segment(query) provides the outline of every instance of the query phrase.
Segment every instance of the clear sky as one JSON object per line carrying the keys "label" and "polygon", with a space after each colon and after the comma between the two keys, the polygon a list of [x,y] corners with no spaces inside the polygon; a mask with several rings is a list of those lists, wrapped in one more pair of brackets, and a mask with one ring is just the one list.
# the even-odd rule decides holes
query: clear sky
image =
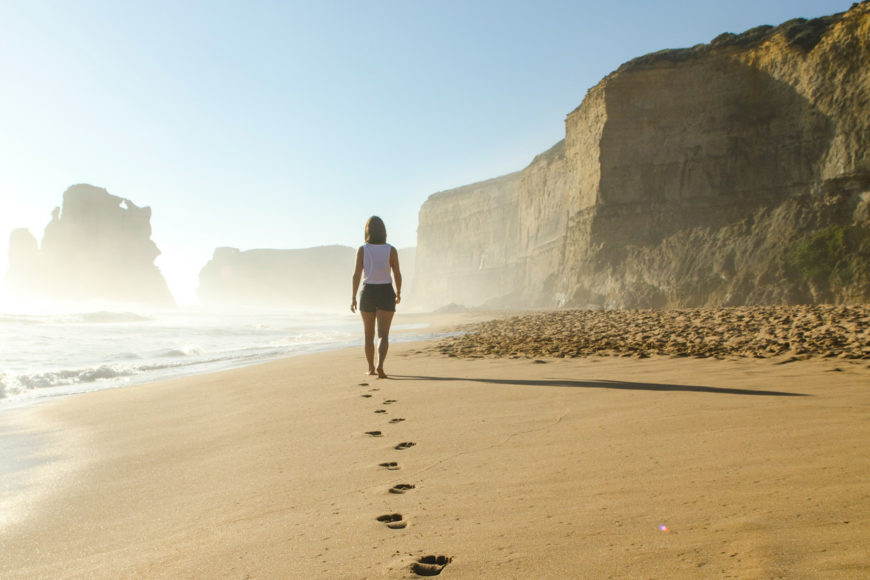
{"label": "clear sky", "polygon": [[417,213],[429,194],[521,169],[564,136],[564,118],[600,79],[631,58],[654,51],[706,43],[722,32],[738,33],[761,24],[777,24],[795,17],[810,18],[848,10],[852,0],[616,0],[604,1],[508,0],[311,0],[307,1],[211,0],[0,0],[0,272],[5,272],[9,231],[27,226],[38,239],[67,186],[86,182],[152,209],[153,238],[163,253],[157,261],[179,302],[193,302],[198,273],[216,247],[261,248],[301,248],[327,244],[360,245],[366,217],[376,213],[386,220],[390,242],[399,247],[416,246]]}

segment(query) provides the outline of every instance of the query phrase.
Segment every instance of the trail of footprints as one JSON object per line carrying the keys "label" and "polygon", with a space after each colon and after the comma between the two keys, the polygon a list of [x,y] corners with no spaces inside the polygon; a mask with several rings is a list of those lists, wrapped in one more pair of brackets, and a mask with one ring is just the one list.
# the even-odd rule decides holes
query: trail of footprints
{"label": "trail of footprints", "polygon": [[[418,576],[434,576],[439,575],[447,564],[451,562],[452,558],[444,555],[428,555],[418,558],[411,566],[411,571]],[[401,513],[392,513],[379,516],[375,519],[391,529],[405,529],[409,523]],[[391,494],[402,495],[415,489],[415,485],[408,483],[401,483],[393,485],[388,491]],[[379,464],[380,468],[393,471],[402,469],[397,461],[387,461]],[[416,442],[404,441],[395,445],[393,449],[397,451],[403,451],[415,446]],[[383,437],[384,433],[380,430],[365,431],[366,436],[376,438]],[[381,390],[377,388],[370,388],[369,392],[362,394],[363,398],[373,398],[372,392]],[[405,421],[405,418],[397,417],[389,420],[389,424],[397,424]],[[389,405],[399,402],[394,399],[385,399],[381,405]],[[374,411],[375,414],[387,414],[387,410],[382,408]],[[368,387],[370,383],[362,382],[358,386]]]}

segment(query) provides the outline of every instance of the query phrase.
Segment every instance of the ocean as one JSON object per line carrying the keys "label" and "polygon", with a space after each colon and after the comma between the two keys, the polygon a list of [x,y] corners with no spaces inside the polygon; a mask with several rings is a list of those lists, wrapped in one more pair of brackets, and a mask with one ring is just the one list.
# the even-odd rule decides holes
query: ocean
{"label": "ocean", "polygon": [[[362,345],[362,323],[357,315],[304,311],[221,313],[190,309],[151,312],[100,310],[43,314],[0,314],[0,410],[28,404],[49,398],[217,371],[295,355]],[[430,338],[422,324],[404,324],[398,316],[392,325],[391,342]]]}

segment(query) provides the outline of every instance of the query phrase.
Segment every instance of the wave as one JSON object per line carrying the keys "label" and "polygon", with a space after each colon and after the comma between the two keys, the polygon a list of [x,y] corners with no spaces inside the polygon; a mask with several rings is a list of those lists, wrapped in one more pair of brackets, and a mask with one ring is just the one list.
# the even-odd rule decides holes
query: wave
{"label": "wave", "polygon": [[243,366],[277,358],[349,345],[361,339],[356,318],[330,319],[313,316],[270,315],[267,319],[259,316],[229,316],[195,312],[149,313],[153,319],[130,310],[112,311],[98,306],[89,311],[84,308],[76,311],[33,313],[0,313],[0,337],[13,346],[0,363],[0,412],[7,404],[149,382]]}
{"label": "wave", "polygon": [[230,364],[255,360],[263,357],[278,356],[278,352],[247,354],[236,353],[205,358],[191,358],[191,355],[179,350],[175,356],[178,360],[174,362],[143,364],[132,366],[103,364],[91,367],[28,373],[0,373],[0,399],[40,390],[96,383],[115,382],[121,378],[128,383],[132,376],[147,380],[148,375],[167,373],[171,376],[186,368],[222,364]]}
{"label": "wave", "polygon": [[96,311],[98,312],[94,312],[74,314],[66,318],[67,322],[90,323],[100,324],[113,323],[146,322],[154,320],[150,317],[131,312]]}
{"label": "wave", "polygon": [[18,374],[14,376],[0,375],[0,398],[6,398],[12,395],[19,394],[27,391],[76,384],[91,383],[102,380],[122,378],[134,375],[136,371],[130,368],[116,367],[109,365],[102,365],[91,368],[51,371],[27,374]]}
{"label": "wave", "polygon": [[137,367],[126,367],[110,365],[101,365],[93,368],[73,369],[33,373],[15,374],[14,376],[0,375],[0,399],[8,398],[34,391],[48,390],[63,387],[93,385],[100,383],[112,383],[122,379],[127,381],[132,377],[155,371],[168,370],[180,365],[145,365]]}
{"label": "wave", "polygon": [[17,376],[17,382],[26,388],[42,388],[75,383],[88,383],[103,379],[109,379],[130,376],[136,373],[132,369],[115,367],[108,365],[102,365],[98,367],[73,370],[52,371],[27,375],[21,375]]}
{"label": "wave", "polygon": [[152,322],[154,318],[132,312],[97,311],[93,312],[58,314],[0,314],[0,324],[21,325],[60,324],[99,324]]}
{"label": "wave", "polygon": [[203,355],[201,348],[195,345],[187,345],[180,348],[171,348],[157,353],[157,356],[161,358],[179,358]]}
{"label": "wave", "polygon": [[0,315],[0,324],[36,324],[40,322],[40,321],[31,316],[21,315]]}

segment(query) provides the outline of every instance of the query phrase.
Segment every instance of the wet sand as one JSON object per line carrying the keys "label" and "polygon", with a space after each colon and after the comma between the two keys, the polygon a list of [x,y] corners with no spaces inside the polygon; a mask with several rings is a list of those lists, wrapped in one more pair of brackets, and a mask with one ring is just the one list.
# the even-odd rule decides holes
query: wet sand
{"label": "wet sand", "polygon": [[232,371],[76,396],[14,412],[15,424],[41,433],[42,464],[34,458],[33,481],[0,535],[0,577],[408,578],[439,572],[442,578],[604,578],[608,577],[863,578],[870,572],[870,369],[865,359],[788,352],[768,357],[676,357],[650,353],[646,357],[509,355],[474,359],[440,354],[447,342],[393,345],[387,367],[391,379],[368,378],[361,349],[315,354]]}

